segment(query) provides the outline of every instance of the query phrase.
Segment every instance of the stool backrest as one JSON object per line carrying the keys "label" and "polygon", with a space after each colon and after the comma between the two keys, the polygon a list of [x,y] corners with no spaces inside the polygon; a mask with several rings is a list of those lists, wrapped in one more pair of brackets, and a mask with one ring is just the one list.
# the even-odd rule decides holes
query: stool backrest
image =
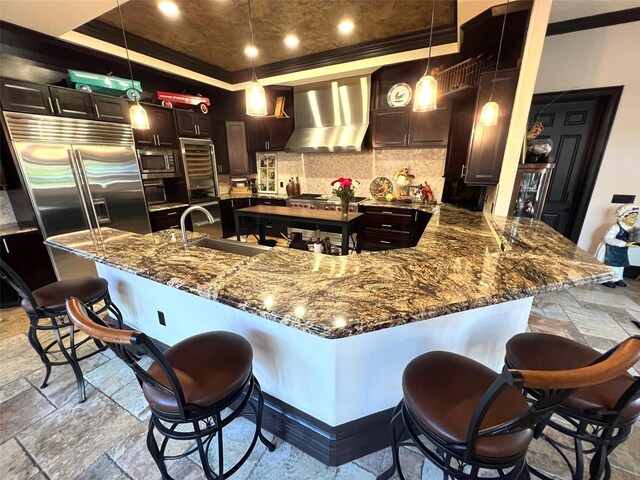
{"label": "stool backrest", "polygon": [[[139,331],[115,328],[108,325],[97,315],[76,298],[72,297],[66,300],[67,313],[72,323],[81,331],[93,338],[108,344],[118,357],[132,369],[140,384],[144,383],[161,392],[173,396],[176,400],[178,407],[180,419],[186,420],[188,408],[181,385],[173,369],[165,356],[148,336]],[[142,351],[156,362],[164,373],[169,385],[164,385],[151,376],[139,363],[139,358],[133,351],[134,349]]]}
{"label": "stool backrest", "polygon": [[37,311],[38,305],[29,287],[24,281],[5,261],[0,259],[0,278],[9,284],[23,300],[26,300],[31,303],[33,311]]}
{"label": "stool backrest", "polygon": [[[599,357],[589,366],[569,370],[555,371],[540,371],[509,369],[502,372],[485,393],[475,409],[467,434],[465,455],[470,458],[474,453],[476,443],[479,438],[510,433],[530,428],[540,433],[555,409],[578,388],[591,386],[603,383],[622,375],[640,359],[640,335],[629,338]],[[535,389],[538,394],[530,403],[528,410],[518,417],[485,429],[481,428],[484,418],[494,402],[509,384],[519,387]],[[623,395],[622,402],[627,402],[638,392],[640,382],[636,381]]]}

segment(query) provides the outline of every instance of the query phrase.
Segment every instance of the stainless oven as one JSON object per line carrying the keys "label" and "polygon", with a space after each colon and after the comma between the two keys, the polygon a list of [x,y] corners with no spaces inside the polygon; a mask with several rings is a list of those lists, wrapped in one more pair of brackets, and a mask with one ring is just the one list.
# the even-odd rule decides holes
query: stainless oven
{"label": "stainless oven", "polygon": [[174,177],[178,176],[174,151],[170,149],[138,149],[137,151],[140,170],[143,179],[148,179]]}

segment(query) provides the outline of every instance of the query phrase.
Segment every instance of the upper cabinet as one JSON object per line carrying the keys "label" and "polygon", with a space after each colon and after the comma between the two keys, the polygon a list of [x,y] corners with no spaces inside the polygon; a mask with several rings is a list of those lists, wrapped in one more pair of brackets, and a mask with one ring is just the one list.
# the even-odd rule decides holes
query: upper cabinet
{"label": "upper cabinet", "polygon": [[443,104],[438,109],[427,112],[414,112],[408,108],[400,108],[377,110],[372,111],[372,147],[377,148],[422,147],[447,147],[451,114],[451,105]]}
{"label": "upper cabinet", "polygon": [[176,123],[179,136],[201,138],[203,137],[208,138],[212,138],[212,128],[210,119],[207,115],[195,112],[184,110],[175,110]]}
{"label": "upper cabinet", "polygon": [[3,79],[1,85],[1,99],[3,110],[31,113],[45,115],[56,115],[48,86],[8,79]]}
{"label": "upper cabinet", "polygon": [[57,87],[49,87],[56,114],[67,117],[89,119],[95,118],[90,96],[89,94],[81,91],[67,88]]}
{"label": "upper cabinet", "polygon": [[123,98],[112,97],[104,95],[92,94],[90,95],[93,106],[95,117],[98,120],[117,123],[130,123],[129,110],[131,106],[131,103]]}
{"label": "upper cabinet", "polygon": [[247,147],[249,152],[272,151],[284,150],[287,143],[293,132],[294,126],[293,118],[259,118],[246,121]]}
{"label": "upper cabinet", "polygon": [[148,117],[150,129],[143,130],[133,129],[136,146],[150,147],[178,148],[178,140],[176,136],[173,114],[171,110],[160,107],[156,107],[149,105],[144,105]]}
{"label": "upper cabinet", "polygon": [[6,110],[44,115],[53,115],[66,117],[122,123],[129,123],[129,110],[130,104],[126,99],[97,94],[92,94],[68,88],[43,85],[3,78],[1,86],[2,107]]}
{"label": "upper cabinet", "polygon": [[[496,185],[499,181],[504,152],[506,145],[519,73],[518,69],[499,70],[494,81],[494,72],[489,72],[482,75],[476,101],[473,130],[467,158],[465,177],[465,183],[475,185]],[[497,102],[499,106],[499,116],[496,126],[484,127],[479,124],[481,110],[491,97],[493,101]]]}

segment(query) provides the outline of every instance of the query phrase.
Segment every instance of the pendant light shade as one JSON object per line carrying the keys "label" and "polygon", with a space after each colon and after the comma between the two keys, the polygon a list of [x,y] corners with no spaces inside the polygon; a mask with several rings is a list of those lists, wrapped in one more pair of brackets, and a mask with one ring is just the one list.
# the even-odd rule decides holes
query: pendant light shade
{"label": "pendant light shade", "polygon": [[134,129],[150,129],[148,117],[146,110],[136,101],[129,109],[130,115],[131,127]]}
{"label": "pendant light shade", "polygon": [[415,88],[413,108],[413,112],[424,112],[434,110],[437,108],[437,82],[433,75],[429,75],[429,68],[431,55],[432,41],[432,37],[434,25],[435,11],[435,6],[436,0],[432,0],[432,11],[429,41],[429,50],[426,69],[423,75],[417,83]]}
{"label": "pendant light shade", "polygon": [[488,102],[483,107],[480,114],[479,125],[483,127],[489,127],[497,125],[499,114],[499,106],[497,102],[493,101],[493,97],[499,64],[506,22],[507,13],[504,14],[502,28],[499,44],[493,81],[492,84],[491,93]]}
{"label": "pendant light shade", "polygon": [[413,107],[413,111],[423,112],[437,109],[437,81],[432,75],[424,75],[418,82],[416,86]]}
{"label": "pendant light shade", "polygon": [[[246,113],[249,116],[267,116],[266,94],[264,89],[258,81],[255,70],[255,66],[254,57],[251,57],[252,67],[252,79],[245,91]],[[251,45],[255,46],[252,23],[251,0],[248,0],[249,27],[251,38]]]}
{"label": "pendant light shade", "polygon": [[267,114],[266,96],[264,88],[260,84],[255,77],[254,77],[245,91],[246,103],[246,114],[250,116],[266,116]]}
{"label": "pendant light shade", "polygon": [[482,126],[487,127],[491,126],[495,126],[497,123],[499,112],[499,106],[495,101],[491,101],[486,103],[483,107],[481,111],[479,124]]}
{"label": "pendant light shade", "polygon": [[129,56],[128,46],[126,36],[121,8],[119,0],[116,0],[118,10],[120,18],[124,45],[131,82],[132,89],[135,93],[135,103],[129,108],[131,126],[132,128],[141,130],[150,128],[147,112],[144,109],[138,102],[139,94],[135,89],[135,84],[133,77],[131,62]]}

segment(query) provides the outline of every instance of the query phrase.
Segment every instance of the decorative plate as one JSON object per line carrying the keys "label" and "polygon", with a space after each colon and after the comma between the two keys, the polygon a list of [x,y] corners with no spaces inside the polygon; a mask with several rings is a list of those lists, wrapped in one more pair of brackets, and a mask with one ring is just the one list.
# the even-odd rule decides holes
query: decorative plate
{"label": "decorative plate", "polygon": [[393,185],[391,180],[385,177],[376,177],[372,182],[370,186],[370,192],[373,198],[384,198],[386,194],[393,192]]}
{"label": "decorative plate", "polygon": [[401,82],[393,85],[389,90],[387,96],[387,102],[390,107],[403,107],[408,106],[410,102],[412,97],[412,89],[407,83]]}

